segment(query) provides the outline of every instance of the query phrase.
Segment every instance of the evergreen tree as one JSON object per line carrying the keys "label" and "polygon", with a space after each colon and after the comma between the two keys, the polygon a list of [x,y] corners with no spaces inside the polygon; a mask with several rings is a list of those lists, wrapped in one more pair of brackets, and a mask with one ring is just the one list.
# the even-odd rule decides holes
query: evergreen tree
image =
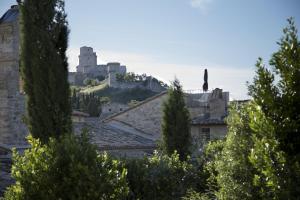
{"label": "evergreen tree", "polygon": [[29,128],[31,134],[36,138],[40,138],[42,142],[47,142],[49,137],[58,137],[58,135],[71,132],[71,120],[70,115],[71,111],[69,95],[70,96],[69,86],[67,78],[68,74],[68,66],[66,54],[68,38],[68,32],[66,17],[64,10],[64,0],[49,0],[45,1],[35,0],[24,0],[19,2],[21,14],[21,24],[22,28],[21,37],[21,69],[24,82],[24,89],[27,95],[27,104]]}
{"label": "evergreen tree", "polygon": [[185,104],[183,91],[179,81],[176,78],[172,83],[172,85],[169,90],[168,93],[169,96],[163,107],[162,135],[163,135],[162,147],[165,153],[169,155],[177,151],[180,156],[180,159],[183,160],[190,154],[191,135],[190,130],[190,119],[189,112]]}

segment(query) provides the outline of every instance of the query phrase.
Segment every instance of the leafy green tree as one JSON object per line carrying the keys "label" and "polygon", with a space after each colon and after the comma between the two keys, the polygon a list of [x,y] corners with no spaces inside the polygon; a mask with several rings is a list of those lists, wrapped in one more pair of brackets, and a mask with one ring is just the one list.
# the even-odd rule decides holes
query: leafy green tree
{"label": "leafy green tree", "polygon": [[68,30],[63,0],[50,0],[46,1],[34,0],[24,0],[19,2],[21,14],[21,69],[24,82],[24,90],[27,96],[28,123],[30,132],[35,138],[39,138],[43,142],[47,142],[50,137],[58,137],[60,134],[71,133],[71,111],[69,95],[69,86],[67,78],[68,74],[68,66],[66,54],[69,30]]}
{"label": "leafy green tree", "polygon": [[300,44],[297,34],[297,30],[294,24],[294,21],[291,17],[288,21],[288,25],[283,31],[284,35],[279,42],[279,50],[273,54],[270,63],[271,70],[265,66],[261,58],[258,61],[256,65],[257,69],[253,84],[249,86],[249,93],[253,98],[258,107],[255,111],[256,115],[252,115],[257,119],[262,119],[264,124],[254,123],[253,124],[255,146],[253,150],[251,159],[258,172],[256,176],[256,183],[260,185],[262,189],[261,194],[264,198],[264,194],[273,194],[271,197],[275,199],[297,199],[300,195],[300,191],[299,187],[300,183],[300,114]]}
{"label": "leafy green tree", "polygon": [[24,155],[20,155],[14,149],[13,157],[12,176],[17,182],[8,188],[3,199],[10,200],[22,200],[41,199],[45,200],[62,199],[74,199],[78,200],[97,199],[113,199],[118,200],[126,197],[128,193],[128,187],[126,181],[126,175],[127,171],[119,161],[111,159],[106,153],[100,154],[97,151],[97,147],[89,143],[89,137],[84,132],[81,136],[65,135],[58,139],[50,139],[48,144],[41,144],[39,140],[29,137],[29,141],[31,148],[25,151]]}
{"label": "leafy green tree", "polygon": [[[290,188],[290,182],[292,173],[290,175],[286,154],[280,149],[279,142],[275,136],[275,126],[267,120],[265,114],[262,112],[261,107],[254,103],[250,106],[251,112],[249,112],[249,125],[252,131],[252,136],[253,144],[249,158],[252,165],[255,170],[254,172],[253,183],[256,188],[258,188],[258,194],[260,199],[291,199],[295,199],[296,196],[293,198],[291,192],[296,191],[296,187],[294,188]],[[299,177],[299,172],[292,175],[297,177]]]}
{"label": "leafy green tree", "polygon": [[191,138],[190,127],[190,117],[189,112],[185,104],[184,95],[182,88],[179,81],[176,78],[173,82],[171,87],[169,88],[167,101],[164,103],[163,108],[162,134],[162,148],[164,152],[170,155],[176,150],[180,156],[181,161],[182,160],[186,159],[188,155],[190,155]]}
{"label": "leafy green tree", "polygon": [[247,105],[231,105],[230,114],[227,119],[228,126],[228,133],[224,143],[216,144],[211,142],[206,149],[206,153],[211,156],[211,151],[216,153],[206,167],[210,171],[211,175],[209,179],[211,185],[211,189],[215,190],[215,196],[219,199],[256,199],[258,194],[257,189],[252,183],[254,176],[255,170],[248,158],[253,147],[251,129],[249,125],[249,113],[250,111]]}
{"label": "leafy green tree", "polygon": [[205,150],[203,155],[202,158],[204,165],[204,170],[208,175],[207,182],[208,192],[207,192],[211,197],[215,197],[215,191],[219,191],[220,188],[217,181],[218,172],[216,168],[217,164],[221,160],[223,148],[224,148],[225,140],[212,140],[205,146]]}

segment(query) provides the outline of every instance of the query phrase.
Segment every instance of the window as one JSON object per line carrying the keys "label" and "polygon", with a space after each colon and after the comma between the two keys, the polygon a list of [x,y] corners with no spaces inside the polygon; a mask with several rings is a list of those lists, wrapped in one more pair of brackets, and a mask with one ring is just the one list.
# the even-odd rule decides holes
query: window
{"label": "window", "polygon": [[124,109],[120,108],[120,112],[121,111]]}
{"label": "window", "polygon": [[205,141],[209,141],[210,139],[210,128],[202,128],[201,131],[201,136],[204,142]]}
{"label": "window", "polygon": [[111,112],[111,109],[109,109],[109,112]]}

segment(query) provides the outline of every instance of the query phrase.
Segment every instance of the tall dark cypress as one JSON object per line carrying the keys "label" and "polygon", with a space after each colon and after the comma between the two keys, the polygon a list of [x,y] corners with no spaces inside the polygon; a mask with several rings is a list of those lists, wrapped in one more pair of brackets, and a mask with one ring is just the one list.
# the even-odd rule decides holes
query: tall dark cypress
{"label": "tall dark cypress", "polygon": [[168,94],[169,96],[163,107],[162,136],[163,134],[162,148],[168,155],[172,154],[176,150],[179,155],[181,160],[185,160],[190,153],[191,136],[190,129],[190,117],[189,112],[185,104],[183,91],[179,81],[175,79],[172,84],[169,90]]}
{"label": "tall dark cypress", "polygon": [[206,68],[204,74],[204,79],[203,90],[205,93],[208,89],[208,73]]}
{"label": "tall dark cypress", "polygon": [[21,69],[24,82],[24,90],[27,96],[27,100],[28,122],[29,130],[33,137],[39,138],[43,142],[47,142],[50,137],[57,137],[62,134],[66,134],[71,133],[71,119],[70,117],[71,111],[69,95],[70,96],[69,86],[67,78],[68,74],[68,65],[66,53],[68,42],[68,30],[63,0],[24,0],[19,2],[21,14]]}

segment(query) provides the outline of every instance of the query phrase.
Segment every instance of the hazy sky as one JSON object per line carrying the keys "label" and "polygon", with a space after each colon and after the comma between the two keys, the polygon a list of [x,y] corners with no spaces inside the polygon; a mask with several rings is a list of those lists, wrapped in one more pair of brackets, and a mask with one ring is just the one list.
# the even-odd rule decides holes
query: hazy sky
{"label": "hazy sky", "polygon": [[[92,46],[97,53],[98,57],[98,63],[104,63],[112,61],[118,61],[127,66],[128,71],[139,73],[146,73],[168,82],[177,76],[186,90],[202,88],[204,68],[208,68],[208,80],[210,89],[218,87],[230,92],[232,99],[242,99],[247,98],[247,92],[246,81],[252,81],[254,74],[254,65],[258,57],[263,57],[267,64],[272,52],[276,51],[278,47],[276,43],[282,35],[282,29],[286,24],[286,19],[291,16],[295,17],[298,29],[300,26],[300,1],[295,0],[157,0],[66,0],[66,9],[68,16],[70,32],[69,45],[69,58],[70,70],[74,71],[78,61],[79,47],[84,46]],[[15,0],[0,0],[0,15],[4,13]]]}

